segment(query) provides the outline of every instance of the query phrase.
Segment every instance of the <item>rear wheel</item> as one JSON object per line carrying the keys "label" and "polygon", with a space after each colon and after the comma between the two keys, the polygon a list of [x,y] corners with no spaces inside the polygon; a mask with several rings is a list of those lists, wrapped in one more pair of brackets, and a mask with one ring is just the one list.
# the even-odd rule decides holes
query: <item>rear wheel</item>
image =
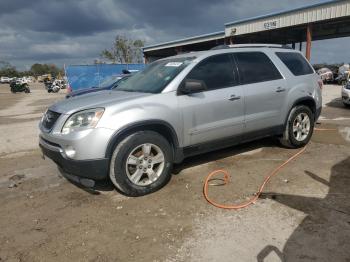
{"label": "rear wheel", "polygon": [[171,177],[171,173],[173,157],[172,148],[168,141],[158,133],[151,131],[139,131],[127,137],[117,145],[112,155],[110,166],[110,178],[112,182],[120,191],[129,196],[140,196],[155,192],[167,184]]}
{"label": "rear wheel", "polygon": [[314,115],[308,106],[300,105],[293,108],[290,113],[288,118],[283,136],[280,140],[281,144],[287,147],[293,148],[297,148],[305,146],[310,140],[313,132],[314,124]]}

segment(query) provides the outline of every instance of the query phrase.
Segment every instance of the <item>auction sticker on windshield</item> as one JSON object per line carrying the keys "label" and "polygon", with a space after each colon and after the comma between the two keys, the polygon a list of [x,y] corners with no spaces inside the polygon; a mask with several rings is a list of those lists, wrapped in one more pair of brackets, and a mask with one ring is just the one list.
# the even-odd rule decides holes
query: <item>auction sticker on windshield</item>
{"label": "auction sticker on windshield", "polygon": [[170,67],[178,67],[182,65],[184,63],[182,62],[170,62],[165,65],[165,66]]}

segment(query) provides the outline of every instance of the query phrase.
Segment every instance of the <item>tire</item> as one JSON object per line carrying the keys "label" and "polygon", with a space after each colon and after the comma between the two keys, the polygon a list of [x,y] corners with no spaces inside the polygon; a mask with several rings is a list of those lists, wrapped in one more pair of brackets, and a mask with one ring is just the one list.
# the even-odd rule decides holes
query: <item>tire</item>
{"label": "tire", "polygon": [[350,108],[350,104],[344,103],[343,101],[343,103],[346,108]]}
{"label": "tire", "polygon": [[28,86],[26,89],[25,87],[25,93],[30,93],[30,90]]}
{"label": "tire", "polygon": [[[167,184],[171,178],[172,165],[173,161],[173,151],[171,146],[167,140],[164,137],[157,133],[152,131],[139,131],[130,135],[121,141],[115,148],[111,158],[109,175],[112,182],[122,193],[128,196],[141,196],[155,192]],[[162,163],[157,163],[160,159],[164,159]],[[149,171],[152,175],[151,176],[147,175]],[[149,151],[151,153],[143,153]]]}
{"label": "tire", "polygon": [[[280,143],[284,146],[290,148],[299,148],[305,146],[309,142],[311,138],[313,133],[315,116],[312,112],[308,106],[301,105],[296,106],[290,111],[283,135],[280,139]],[[303,120],[299,125],[297,124],[301,121],[299,119]],[[309,119],[307,121],[306,115]],[[308,130],[308,132],[305,131]]]}

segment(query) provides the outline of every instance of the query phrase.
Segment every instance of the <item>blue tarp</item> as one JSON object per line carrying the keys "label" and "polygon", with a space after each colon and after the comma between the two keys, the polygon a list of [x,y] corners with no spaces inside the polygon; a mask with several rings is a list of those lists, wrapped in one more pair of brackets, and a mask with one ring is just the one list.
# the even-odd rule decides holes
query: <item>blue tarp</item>
{"label": "blue tarp", "polygon": [[65,68],[66,74],[69,84],[73,91],[78,89],[94,87],[95,86],[99,86],[102,81],[106,78],[110,76],[118,75],[123,74],[123,69],[132,70],[143,70],[146,64],[95,64],[93,65],[70,65]]}

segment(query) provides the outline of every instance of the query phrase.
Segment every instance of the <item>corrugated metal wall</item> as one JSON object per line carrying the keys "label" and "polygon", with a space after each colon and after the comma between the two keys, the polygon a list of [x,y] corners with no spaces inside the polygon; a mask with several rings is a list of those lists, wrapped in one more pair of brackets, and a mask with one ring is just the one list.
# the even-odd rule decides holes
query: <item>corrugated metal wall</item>
{"label": "corrugated metal wall", "polygon": [[165,43],[161,44],[161,49],[158,45],[153,47],[154,46],[146,47],[144,48],[144,52],[148,52],[150,51],[162,49],[166,48],[170,48],[179,46],[184,45],[188,45],[198,43],[211,41],[221,39],[223,39],[225,36],[224,32],[220,33],[222,34],[217,34],[193,37],[187,39],[179,40],[173,42]]}
{"label": "corrugated metal wall", "polygon": [[236,32],[232,35],[239,35],[280,28],[304,24],[330,19],[339,18],[345,16],[350,16],[350,1],[344,1],[337,3],[335,2],[330,4],[312,8],[274,16],[259,19],[255,21],[249,21],[235,24],[227,25],[225,31],[226,36],[230,36],[232,32]]}

